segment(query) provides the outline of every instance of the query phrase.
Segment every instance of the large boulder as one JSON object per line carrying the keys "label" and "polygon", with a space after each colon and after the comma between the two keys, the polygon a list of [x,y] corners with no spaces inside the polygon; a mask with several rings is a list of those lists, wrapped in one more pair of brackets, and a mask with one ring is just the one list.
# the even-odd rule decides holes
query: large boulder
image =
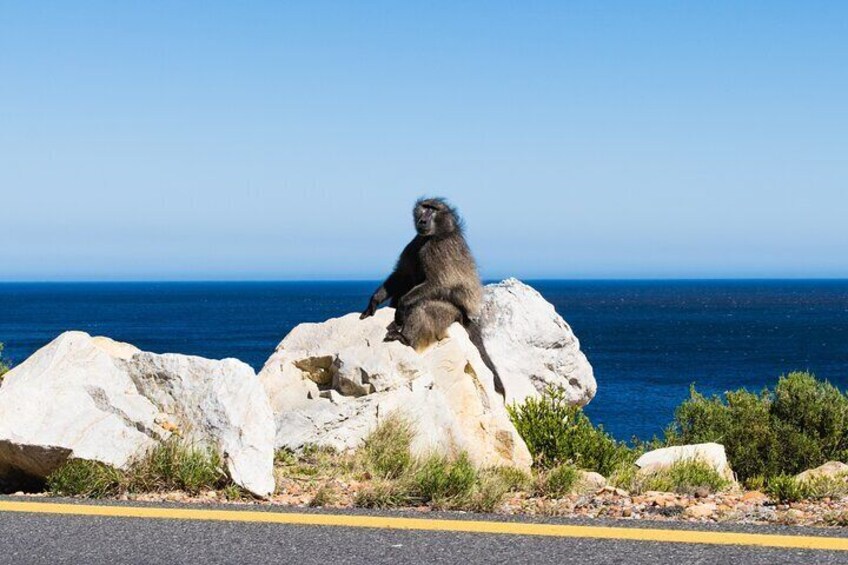
{"label": "large boulder", "polygon": [[145,353],[132,346],[80,332],[66,332],[5,375],[0,392],[0,477],[26,476],[43,478],[71,458],[99,461],[120,468],[127,468],[136,458],[177,432],[189,442],[204,444],[220,450],[233,481],[256,495],[267,496],[273,492],[274,419],[268,400],[253,370],[235,358],[218,361],[183,355]]}
{"label": "large boulder", "polygon": [[532,460],[526,446],[510,422],[502,399],[495,390],[493,377],[463,328],[458,323],[449,328],[448,337],[420,353],[398,342],[384,342],[386,331],[393,318],[393,309],[385,308],[366,320],[360,320],[357,313],[315,324],[301,324],[285,337],[258,375],[269,396],[277,421],[277,446],[294,449],[309,445],[327,446],[342,450],[355,448],[387,415],[397,412],[411,421],[415,432],[413,451],[418,454],[467,452],[474,463],[482,466],[507,465],[528,468]]}
{"label": "large boulder", "polygon": [[721,476],[730,481],[734,481],[735,477],[727,459],[724,446],[717,443],[703,443],[662,448],[644,453],[635,463],[642,474],[649,474],[666,469],[677,463],[687,461],[700,461],[710,466]]}
{"label": "large boulder", "polygon": [[537,395],[549,386],[561,389],[571,403],[584,406],[594,397],[597,387],[592,368],[580,347],[579,341],[569,326],[550,304],[533,288],[511,277],[500,283],[487,285],[484,290],[482,311],[479,319],[484,344],[502,380],[507,403],[521,403],[529,396]]}

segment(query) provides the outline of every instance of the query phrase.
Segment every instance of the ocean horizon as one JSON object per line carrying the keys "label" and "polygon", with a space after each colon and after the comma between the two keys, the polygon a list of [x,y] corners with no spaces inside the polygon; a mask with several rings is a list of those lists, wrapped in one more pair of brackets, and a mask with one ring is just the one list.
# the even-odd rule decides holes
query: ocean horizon
{"label": "ocean horizon", "polygon": [[[703,393],[716,394],[742,387],[757,390],[775,383],[780,375],[806,369],[844,389],[848,385],[845,364],[848,359],[848,279],[527,279],[557,310],[572,327],[595,371],[599,393],[585,409],[590,418],[620,439],[657,436],[672,419],[675,407],[688,396],[692,382]],[[236,357],[259,370],[279,342],[297,323],[316,322],[363,309],[378,280],[317,281],[200,281],[0,282],[0,341],[6,344],[4,356],[17,364],[65,330],[80,330],[130,343],[156,353],[174,352],[214,358]]]}

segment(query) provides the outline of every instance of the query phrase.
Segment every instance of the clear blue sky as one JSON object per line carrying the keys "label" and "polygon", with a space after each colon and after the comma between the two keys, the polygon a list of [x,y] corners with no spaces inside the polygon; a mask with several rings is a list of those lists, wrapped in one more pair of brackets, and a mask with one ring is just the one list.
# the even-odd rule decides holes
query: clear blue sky
{"label": "clear blue sky", "polygon": [[422,194],[447,195],[465,214],[470,241],[485,277],[847,277],[848,261],[848,2],[291,2],[0,2],[0,280],[131,279],[284,279],[379,278],[412,234],[410,206]]}

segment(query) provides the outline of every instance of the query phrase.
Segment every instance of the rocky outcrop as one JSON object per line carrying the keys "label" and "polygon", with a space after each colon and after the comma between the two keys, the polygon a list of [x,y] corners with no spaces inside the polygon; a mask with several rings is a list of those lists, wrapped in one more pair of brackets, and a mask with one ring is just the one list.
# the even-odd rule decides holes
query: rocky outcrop
{"label": "rocky outcrop", "polygon": [[397,342],[384,342],[387,327],[393,319],[393,310],[386,307],[367,320],[360,320],[357,313],[315,324],[301,324],[284,338],[258,375],[268,394],[277,420],[277,446],[298,449],[309,444],[332,447],[341,450],[355,448],[389,413],[398,412],[410,420],[415,431],[413,449],[417,454],[467,452],[474,463],[482,466],[509,465],[527,468],[532,464],[529,452],[509,420],[502,398],[495,392],[493,378],[464,329],[456,323],[449,330],[449,336],[420,353]]}
{"label": "rocky outcrop", "polygon": [[532,464],[528,449],[509,420],[504,402],[519,402],[551,385],[563,389],[571,403],[585,405],[594,395],[596,386],[592,371],[571,329],[538,292],[514,279],[486,287],[480,323],[484,343],[502,378],[506,399],[495,391],[493,375],[461,325],[453,324],[446,338],[419,353],[401,343],[383,341],[394,312],[387,308],[363,321],[354,313],[321,323],[298,325],[279,345],[257,377],[249,366],[232,358],[218,361],[182,355],[145,353],[131,345],[74,331],[63,334],[6,375],[0,390],[0,478],[16,475],[43,478],[71,458],[96,460],[121,469],[175,433],[189,442],[205,444],[220,450],[232,480],[261,497],[273,492],[273,453],[276,446],[297,449],[307,445],[329,446],[342,450],[355,448],[389,414],[398,412],[410,420],[416,433],[412,448],[417,454],[466,452],[477,466],[509,465],[527,469]]}
{"label": "rocky outcrop", "polygon": [[229,473],[234,481],[256,495],[265,496],[273,492],[274,420],[267,398],[252,369],[240,361],[229,359],[218,361],[183,355],[145,353],[130,345],[78,332],[66,332],[5,375],[0,392],[0,477],[20,474],[43,478],[70,458],[95,460],[123,469],[152,447],[177,432],[187,441],[214,446],[223,456]]}
{"label": "rocky outcrop", "polygon": [[485,286],[483,305],[480,321],[483,342],[503,382],[506,403],[521,403],[527,396],[536,395],[550,385],[561,389],[572,404],[585,405],[594,397],[597,388],[592,368],[580,347],[579,342],[570,327],[548,302],[533,288],[515,279]]}
{"label": "rocky outcrop", "polygon": [[689,445],[675,446],[658,449],[643,454],[635,463],[643,474],[653,473],[670,467],[676,463],[684,461],[701,461],[712,467],[724,478],[730,481],[736,480],[727,460],[724,446],[716,443],[704,443]]}

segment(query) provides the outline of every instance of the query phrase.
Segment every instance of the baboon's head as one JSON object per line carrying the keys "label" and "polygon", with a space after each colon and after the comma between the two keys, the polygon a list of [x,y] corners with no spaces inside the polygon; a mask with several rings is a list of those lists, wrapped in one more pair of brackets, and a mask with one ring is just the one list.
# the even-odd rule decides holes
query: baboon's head
{"label": "baboon's head", "polygon": [[418,199],[414,208],[414,218],[415,228],[418,234],[422,236],[444,236],[461,229],[461,222],[454,208],[447,204],[445,200],[441,198]]}

